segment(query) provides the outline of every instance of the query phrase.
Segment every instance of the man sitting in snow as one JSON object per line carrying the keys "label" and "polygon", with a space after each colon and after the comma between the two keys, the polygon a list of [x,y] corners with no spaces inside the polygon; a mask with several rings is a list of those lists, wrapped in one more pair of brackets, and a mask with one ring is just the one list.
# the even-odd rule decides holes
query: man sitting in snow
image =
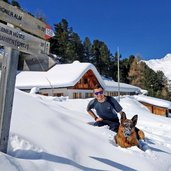
{"label": "man sitting in snow", "polygon": [[[117,114],[117,112],[121,114],[123,113],[122,108],[118,102],[113,97],[107,96],[104,95],[104,91],[102,87],[98,85],[94,89],[94,95],[95,99],[91,100],[88,105],[87,108],[87,112],[93,117],[95,121],[94,125],[97,126],[101,126],[108,125],[111,130],[115,132],[117,132],[119,127],[119,120]],[[98,116],[96,116],[92,109],[95,109]]]}
{"label": "man sitting in snow", "polygon": [[[117,133],[119,128],[119,119],[117,115],[117,113],[120,113],[121,116],[124,113],[120,104],[113,97],[107,96],[104,95],[104,91],[102,87],[98,85],[94,89],[94,99],[90,101],[87,107],[87,112],[93,117],[95,121],[94,125],[99,127],[101,126],[108,125],[110,130],[111,130]],[[141,148],[144,152],[146,150],[148,146],[141,140],[139,135],[138,132],[139,130],[136,126],[135,128],[136,134],[140,144],[140,150]],[[98,116],[96,116],[92,109],[95,109]]]}

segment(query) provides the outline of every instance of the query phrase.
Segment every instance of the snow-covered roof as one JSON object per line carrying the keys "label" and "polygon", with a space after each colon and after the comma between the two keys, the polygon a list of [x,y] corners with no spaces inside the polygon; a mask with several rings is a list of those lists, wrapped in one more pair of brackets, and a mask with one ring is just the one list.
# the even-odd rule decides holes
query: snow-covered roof
{"label": "snow-covered roof", "polygon": [[64,87],[74,86],[88,70],[92,70],[100,84],[101,84],[101,86],[105,88],[105,85],[100,75],[94,65],[90,63],[81,63],[78,61],[74,61],[73,63],[69,64],[57,64],[49,70],[46,72],[25,71],[23,71],[17,74],[16,83],[16,87],[20,89],[29,89],[33,87],[45,88]]}
{"label": "snow-covered roof", "polygon": [[[105,82],[106,87],[106,91],[118,91],[118,82],[115,82],[114,80],[102,77],[104,82]],[[120,83],[119,85],[120,87],[120,91],[123,92],[135,92],[139,93],[141,90],[140,88],[135,86],[124,83]]]}
{"label": "snow-covered roof", "polygon": [[[92,71],[95,75],[98,81],[101,85],[106,91],[118,91],[118,83],[110,79],[110,80],[106,78],[102,78],[101,76],[94,65],[90,63],[81,63],[78,61],[74,61],[73,63],[69,64],[57,64],[51,68],[51,69],[46,72],[42,71],[41,72],[35,71],[22,71],[17,74],[16,81],[16,87],[20,89],[30,89],[34,87],[43,88],[54,88],[74,86],[81,78],[87,71],[92,70]],[[120,83],[120,91],[123,92],[140,92],[140,88],[128,84],[122,83]]]}
{"label": "snow-covered roof", "polygon": [[28,71],[23,71],[19,73],[18,73],[16,77],[16,84],[15,84],[17,88],[22,89],[30,89],[34,87],[45,88],[49,88],[51,87],[49,82],[46,76],[46,72],[42,72]]}
{"label": "snow-covered roof", "polygon": [[[74,86],[88,70],[92,70],[100,84],[101,84],[101,86],[105,87],[105,85],[100,75],[94,65],[90,63],[80,63],[79,61],[75,61],[71,64],[66,64],[56,65],[51,69],[47,72],[48,78],[52,85],[52,86],[65,87],[70,86]],[[59,80],[57,79],[58,77],[59,79]]]}
{"label": "snow-covered roof", "polygon": [[142,95],[137,95],[133,96],[139,101],[151,104],[157,106],[165,107],[166,108],[171,109],[171,102],[166,100],[156,98],[148,96]]}

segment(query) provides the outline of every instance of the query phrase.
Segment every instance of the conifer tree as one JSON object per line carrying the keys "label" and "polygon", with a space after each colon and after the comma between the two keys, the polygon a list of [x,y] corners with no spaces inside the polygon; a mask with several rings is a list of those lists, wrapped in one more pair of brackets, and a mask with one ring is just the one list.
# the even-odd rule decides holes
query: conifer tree
{"label": "conifer tree", "polygon": [[132,63],[134,60],[135,56],[134,55],[130,55],[129,58],[127,58],[123,59],[120,63],[120,69],[121,75],[120,73],[121,77],[120,75],[121,79],[120,77],[121,82],[126,83],[130,84],[129,83],[129,74],[128,76],[130,68]]}
{"label": "conifer tree", "polygon": [[50,49],[51,53],[56,54],[56,55],[61,57],[61,63],[67,63],[68,61],[68,56],[67,56],[69,52],[68,52],[70,48],[71,50],[71,45],[69,43],[69,36],[72,30],[73,29],[68,27],[68,23],[66,19],[61,19],[63,20],[59,23],[54,25],[55,27],[55,36],[50,39],[50,46],[51,44]]}
{"label": "conifer tree", "polygon": [[[118,79],[118,68],[117,70],[118,66],[118,61],[117,63],[118,60],[118,55],[116,51],[113,57],[112,55],[110,59],[110,64],[109,65],[110,71],[109,76],[113,78],[113,80],[117,81]],[[121,54],[119,57],[120,58],[121,58]]]}
{"label": "conifer tree", "polygon": [[126,58],[121,61],[120,62],[120,81],[124,83],[129,83],[128,76],[128,74],[130,67],[129,63],[129,59]]}
{"label": "conifer tree", "polygon": [[92,45],[90,39],[87,37],[86,36],[83,42],[84,54],[84,60],[82,61],[87,62],[93,63],[92,62]]}
{"label": "conifer tree", "polygon": [[110,52],[104,42],[98,40],[94,40],[93,42],[92,49],[92,53],[93,59],[92,57],[92,62],[96,67],[100,73],[100,74],[105,75],[107,75],[109,71],[110,56]]}
{"label": "conifer tree", "polygon": [[78,34],[74,32],[73,33],[72,27],[69,27],[66,19],[62,19],[61,23],[55,24],[55,35],[50,41],[51,45],[50,52],[57,55],[61,57],[61,63],[70,63],[74,61],[75,60],[79,60],[80,62],[84,61],[84,50],[82,42]]}
{"label": "conifer tree", "polygon": [[147,66],[146,63],[142,62],[137,62],[138,60],[136,57],[132,62],[129,73],[130,84],[136,85],[137,86],[148,91],[148,95],[154,97],[165,99],[170,99],[169,94],[167,82],[167,80],[162,71],[158,71],[156,72]]}
{"label": "conifer tree", "polygon": [[110,63],[110,59],[111,55],[109,50],[106,44],[104,43],[103,42],[100,49],[101,53],[101,56],[103,69],[102,73],[104,76],[108,76],[110,71],[109,65]]}
{"label": "conifer tree", "polygon": [[142,75],[141,74],[140,65],[138,63],[139,61],[137,57],[136,56],[133,60],[131,65],[130,68],[128,75],[128,79],[130,80],[130,84],[141,87],[141,81]]}
{"label": "conifer tree", "polygon": [[[72,49],[73,53],[71,57],[70,55],[70,60],[72,62],[75,60],[79,60],[77,61],[83,62],[84,60],[84,50],[83,45],[80,38],[78,34],[74,32],[72,32],[69,39],[69,43],[72,45]],[[68,57],[70,54],[68,52]]]}

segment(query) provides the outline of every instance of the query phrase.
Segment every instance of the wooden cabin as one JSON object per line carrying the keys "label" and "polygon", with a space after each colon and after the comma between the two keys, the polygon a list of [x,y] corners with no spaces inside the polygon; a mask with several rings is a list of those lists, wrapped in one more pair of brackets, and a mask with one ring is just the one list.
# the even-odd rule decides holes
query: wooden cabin
{"label": "wooden cabin", "polygon": [[154,114],[163,116],[168,117],[169,111],[169,109],[164,107],[159,106],[155,106],[155,105],[143,102],[139,101],[139,102],[147,107],[151,112],[151,113],[155,113]]}
{"label": "wooden cabin", "polygon": [[40,88],[38,93],[43,95],[50,96],[67,96],[70,98],[88,98],[93,97],[93,90],[96,85],[99,84],[105,89],[105,85],[100,75],[96,69],[93,64],[87,63],[81,63],[78,61],[76,61],[70,64],[57,64],[51,68],[51,69],[46,72],[24,71],[20,72],[17,76],[16,81],[16,87],[23,91],[30,92],[31,89],[36,87]]}
{"label": "wooden cabin", "polygon": [[164,116],[167,117],[171,114],[171,102],[169,101],[164,100],[152,97],[141,95],[137,96],[134,96],[139,102],[148,108],[151,112],[152,113],[158,115]]}
{"label": "wooden cabin", "polygon": [[[118,96],[118,82],[115,82],[113,79],[109,78],[102,77],[103,81],[104,81],[106,86],[106,90],[105,90],[107,95],[112,96]],[[141,94],[141,89],[139,87],[124,83],[119,83],[120,89],[120,95],[134,95]]]}
{"label": "wooden cabin", "polygon": [[[93,90],[96,85],[99,84],[100,84],[98,80],[92,70],[88,70],[82,77],[75,85],[72,89],[79,90]],[[93,97],[93,91],[90,92],[90,91],[86,92],[85,93],[84,98],[88,98]],[[75,93],[73,98],[81,98],[82,94],[80,92],[79,94]]]}
{"label": "wooden cabin", "polygon": [[[78,61],[74,61],[73,63],[69,64],[57,64],[51,68],[46,72],[40,71],[23,71],[19,72],[16,78],[16,87],[21,90],[28,92],[33,89],[37,88],[39,89],[38,93],[48,96],[67,96],[72,99],[73,98],[88,98],[93,97],[93,90],[96,85],[99,84],[106,90],[106,94],[112,96],[117,96],[118,89],[117,87],[117,83],[112,80],[111,80],[107,82],[101,76],[93,64],[89,63],[81,63]],[[140,89],[140,88],[133,86],[127,84],[121,83],[120,93],[121,95],[128,94],[136,94]]]}
{"label": "wooden cabin", "polygon": [[[69,96],[69,98],[77,99],[78,98],[89,98],[93,97],[93,91],[94,87],[98,84],[100,84],[100,82],[97,78],[93,71],[92,70],[88,70],[79,80],[75,85],[69,87],[65,87],[61,88],[59,87],[51,89],[52,88],[48,89],[49,88],[43,89],[45,88],[40,89],[39,94],[45,95],[48,96],[48,95],[55,96],[59,96],[57,97],[64,96]],[[52,91],[53,89],[53,93]]]}

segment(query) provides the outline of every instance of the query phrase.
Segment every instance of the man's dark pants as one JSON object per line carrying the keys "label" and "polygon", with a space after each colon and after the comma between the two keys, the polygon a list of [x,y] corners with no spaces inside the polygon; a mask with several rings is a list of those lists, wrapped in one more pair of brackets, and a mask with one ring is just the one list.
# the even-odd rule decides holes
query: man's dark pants
{"label": "man's dark pants", "polygon": [[109,129],[115,132],[117,132],[119,127],[119,119],[117,118],[109,120],[98,121],[94,123],[94,126],[99,126],[99,127],[107,125],[109,126]]}

